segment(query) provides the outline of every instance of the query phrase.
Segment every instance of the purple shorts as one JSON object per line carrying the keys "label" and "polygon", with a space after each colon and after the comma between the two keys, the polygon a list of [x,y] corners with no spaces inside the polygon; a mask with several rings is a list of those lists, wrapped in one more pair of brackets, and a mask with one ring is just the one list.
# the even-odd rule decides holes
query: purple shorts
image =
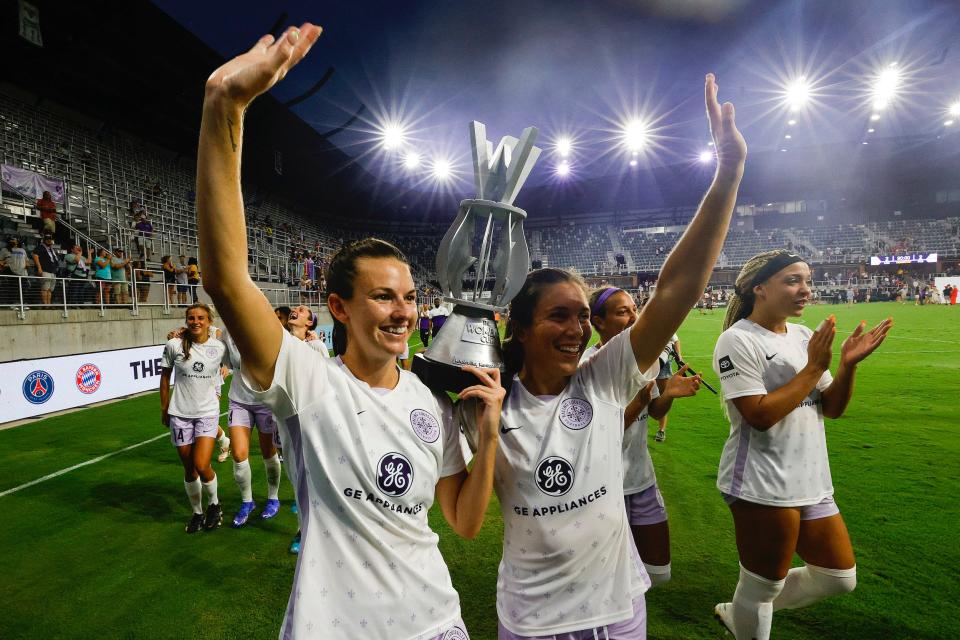
{"label": "purple shorts", "polygon": [[[833,496],[828,496],[816,504],[799,507],[792,507],[800,509],[801,519],[802,521],[826,518],[840,513],[839,509],[835,502]],[[721,492],[725,502],[730,505],[740,499],[738,498]]]}
{"label": "purple shorts", "polygon": [[197,418],[185,418],[169,415],[169,427],[171,431],[171,440],[174,446],[183,446],[193,444],[196,438],[201,437],[215,438],[218,430],[218,416],[213,416]]}
{"label": "purple shorts", "polygon": [[462,619],[459,619],[454,625],[444,632],[430,639],[431,640],[469,640],[469,635],[466,630],[466,627]]}
{"label": "purple shorts", "polygon": [[228,404],[228,425],[232,427],[239,427],[252,428],[254,424],[261,433],[271,434],[276,432],[276,421],[270,409],[263,405],[253,404],[242,404],[229,399]]}
{"label": "purple shorts", "polygon": [[646,640],[646,622],[647,617],[644,597],[642,595],[633,601],[633,617],[627,620],[600,627],[543,636],[521,636],[511,632],[498,622],[498,640],[593,640],[597,638],[613,640]]}
{"label": "purple shorts", "polygon": [[667,513],[658,485],[654,484],[642,491],[624,496],[624,499],[630,525],[640,526],[657,524],[668,521]]}

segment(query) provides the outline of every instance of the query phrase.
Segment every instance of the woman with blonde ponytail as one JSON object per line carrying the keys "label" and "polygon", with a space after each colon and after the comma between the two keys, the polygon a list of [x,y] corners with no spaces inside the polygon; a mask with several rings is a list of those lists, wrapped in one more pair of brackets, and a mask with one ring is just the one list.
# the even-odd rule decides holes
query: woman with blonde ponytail
{"label": "woman with blonde ponytail", "polygon": [[[773,611],[804,607],[828,596],[851,592],[856,584],[855,559],[847,529],[836,505],[827,454],[823,417],[838,418],[848,406],[853,390],[856,366],[882,344],[893,322],[889,318],[867,332],[862,321],[842,344],[839,367],[835,379],[829,371],[836,322],[832,315],[815,331],[786,319],[800,316],[812,299],[810,267],[798,256],[783,250],[764,252],[750,259],[740,272],[714,354],[714,371],[719,375],[731,429],[721,459],[717,484],[733,515],[740,562],[740,576],[732,601],[715,606],[715,615],[738,640],[766,640],[770,635]],[[794,553],[798,553],[807,565],[790,569]]]}

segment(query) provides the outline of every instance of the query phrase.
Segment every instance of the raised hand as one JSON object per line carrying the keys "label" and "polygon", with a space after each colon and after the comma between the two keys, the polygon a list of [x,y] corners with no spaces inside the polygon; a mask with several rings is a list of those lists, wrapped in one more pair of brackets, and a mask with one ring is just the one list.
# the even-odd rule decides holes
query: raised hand
{"label": "raised hand", "polygon": [[705,101],[707,114],[711,132],[718,158],[718,170],[742,170],[747,152],[747,144],[735,124],[735,110],[732,103],[726,102],[721,105],[717,97],[719,88],[714,75],[710,72],[706,75],[705,90]]}
{"label": "raised hand", "polygon": [[811,337],[807,347],[808,361],[808,366],[812,366],[822,372],[828,370],[831,363],[832,357],[832,345],[836,332],[836,317],[832,314],[825,319]]}
{"label": "raised hand", "polygon": [[478,439],[484,439],[494,443],[498,437],[498,431],[503,401],[505,397],[505,391],[500,382],[500,369],[483,369],[471,366],[463,366],[462,370],[472,373],[477,376],[481,384],[470,386],[460,392],[459,397],[462,401],[469,398],[476,398],[476,422],[478,430]]}
{"label": "raised hand", "polygon": [[702,383],[702,377],[700,374],[690,377],[685,377],[684,375],[690,367],[685,364],[679,371],[668,379],[661,396],[672,399],[683,397],[688,397],[696,395]]}
{"label": "raised hand", "polygon": [[304,23],[300,28],[290,27],[277,40],[271,35],[265,35],[247,52],[230,60],[215,71],[208,79],[206,85],[207,97],[214,95],[219,98],[228,100],[242,108],[246,107],[259,95],[267,91],[287,74],[291,68],[300,62],[320,35],[323,29],[310,23]]}
{"label": "raised hand", "polygon": [[851,335],[844,340],[841,346],[841,364],[847,366],[854,366],[866,358],[882,344],[893,324],[893,319],[888,317],[868,332],[864,332],[866,321],[861,321]]}

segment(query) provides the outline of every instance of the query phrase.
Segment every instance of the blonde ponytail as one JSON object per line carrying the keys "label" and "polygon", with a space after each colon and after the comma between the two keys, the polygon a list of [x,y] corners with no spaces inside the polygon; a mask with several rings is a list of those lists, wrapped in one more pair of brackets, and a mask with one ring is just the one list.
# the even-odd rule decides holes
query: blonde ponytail
{"label": "blonde ponytail", "polygon": [[752,257],[744,264],[735,281],[735,292],[729,301],[724,319],[723,330],[727,329],[741,319],[748,317],[753,311],[755,296],[752,288],[757,284],[754,280],[759,272],[772,260],[784,254],[790,254],[785,250],[779,249],[760,253]]}

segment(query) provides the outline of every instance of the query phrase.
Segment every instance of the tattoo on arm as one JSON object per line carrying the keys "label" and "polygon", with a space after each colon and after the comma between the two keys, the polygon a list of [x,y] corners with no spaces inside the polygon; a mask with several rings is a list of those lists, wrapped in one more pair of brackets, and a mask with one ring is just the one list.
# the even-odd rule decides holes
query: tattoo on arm
{"label": "tattoo on arm", "polygon": [[234,124],[231,118],[227,117],[228,130],[229,134],[233,152],[235,153],[237,150],[237,144],[234,137],[233,128]]}

